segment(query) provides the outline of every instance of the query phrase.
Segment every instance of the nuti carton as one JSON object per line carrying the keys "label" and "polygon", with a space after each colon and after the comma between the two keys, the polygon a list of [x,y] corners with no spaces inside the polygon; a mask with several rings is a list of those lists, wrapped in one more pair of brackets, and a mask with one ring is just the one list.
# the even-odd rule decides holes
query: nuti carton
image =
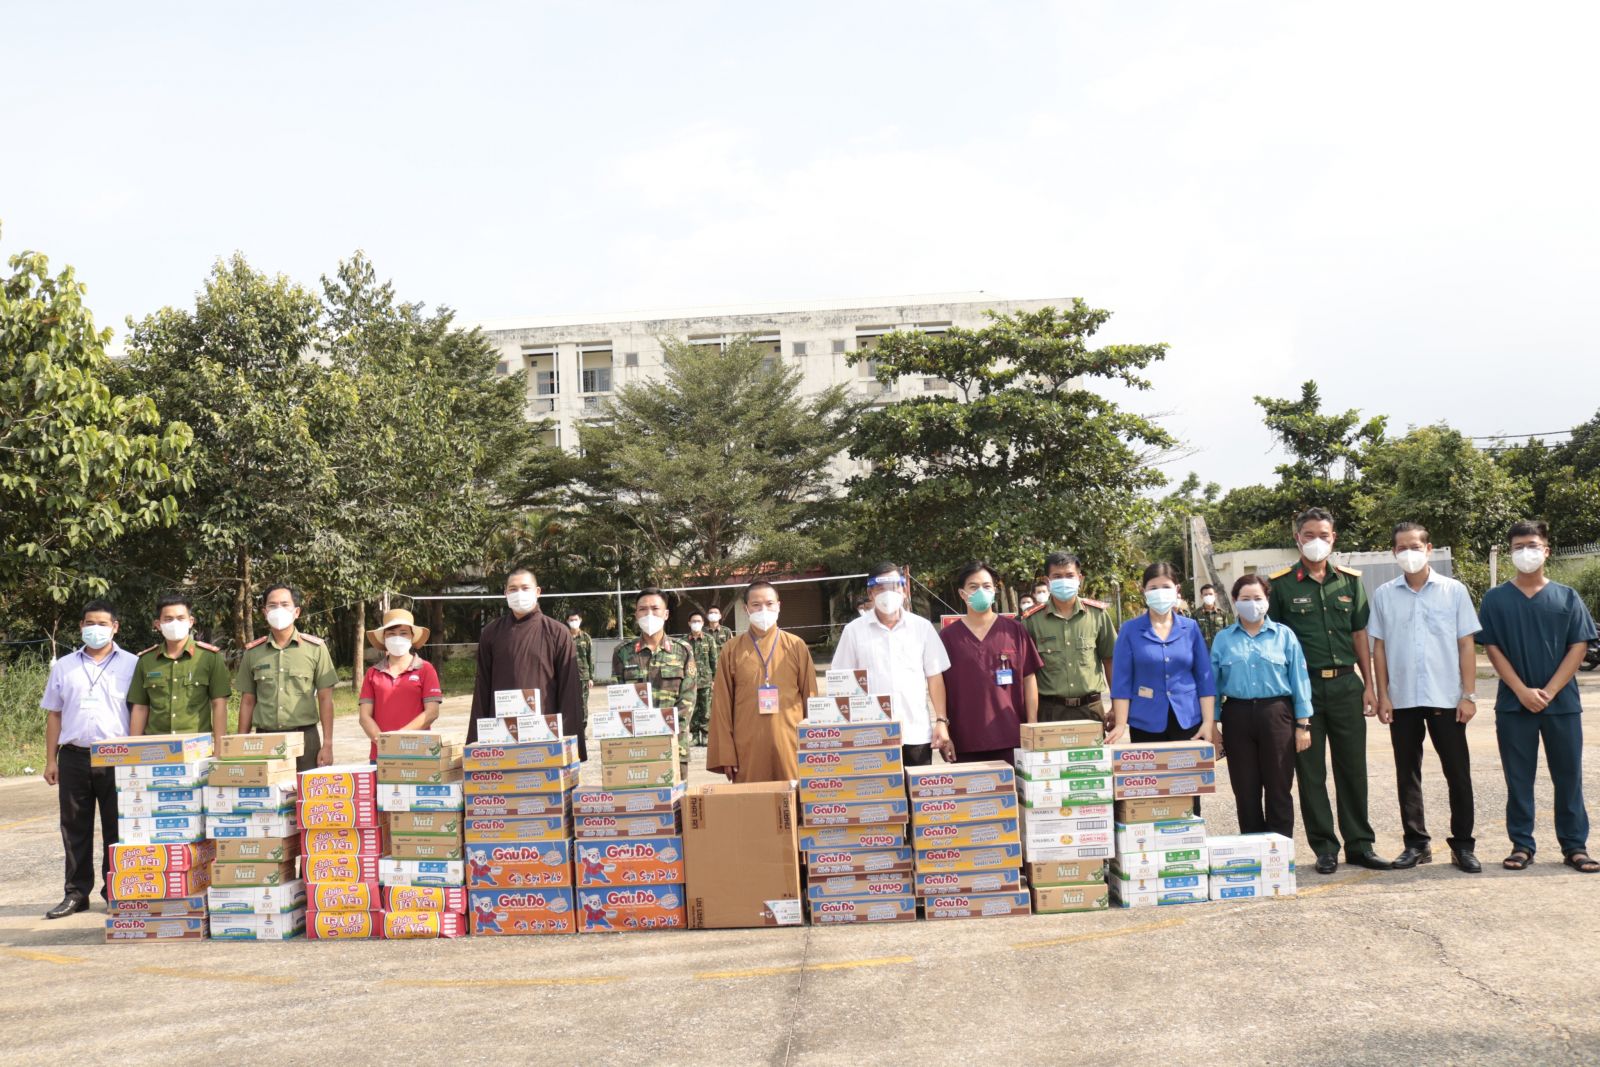
{"label": "nuti carton", "polygon": [[1265,873],[1229,871],[1210,874],[1208,884],[1209,900],[1245,900],[1279,896],[1291,896],[1297,893],[1296,874],[1292,866],[1289,870]]}
{"label": "nuti carton", "polygon": [[462,860],[417,860],[385,858],[379,860],[378,878],[380,885],[465,886],[465,866]]}
{"label": "nuti carton", "polygon": [[226,814],[245,814],[258,811],[282,813],[292,808],[297,798],[296,785],[292,778],[276,784],[261,786],[208,786],[202,791],[207,813]]}
{"label": "nuti carton", "polygon": [[216,842],[216,857],[219,861],[230,862],[253,861],[283,862],[292,860],[300,855],[300,838],[296,836],[286,836],[281,838],[247,838],[223,839]]}
{"label": "nuti carton", "polygon": [[905,775],[907,788],[913,801],[929,799],[988,795],[1014,792],[1015,773],[1012,767],[1002,761],[992,761],[963,764],[948,764],[935,767],[908,768]]}
{"label": "nuti carton", "polygon": [[1111,803],[1113,796],[1113,779],[1111,775],[1072,776],[1050,780],[1033,780],[1023,777],[1018,780],[1018,792],[1021,803],[1027,807],[1037,809],[1059,808],[1067,806]]}
{"label": "nuti carton", "polygon": [[881,748],[901,745],[901,732],[898,722],[822,723],[810,723],[802,721],[797,728],[798,745],[800,752],[815,751],[832,751],[865,748]]}
{"label": "nuti carton", "polygon": [[465,815],[470,818],[485,817],[525,817],[570,818],[570,793],[497,794],[470,795],[465,798]]}
{"label": "nuti carton", "polygon": [[437,811],[422,812],[389,812],[385,817],[387,827],[391,833],[410,835],[429,834],[460,836],[464,826],[464,820],[460,812]]}
{"label": "nuti carton", "polygon": [[206,895],[202,893],[186,897],[164,898],[145,900],[121,900],[114,898],[108,903],[108,914],[125,917],[180,918],[205,918],[208,912]]}
{"label": "nuti carton", "polygon": [[306,884],[300,879],[277,886],[257,888],[210,889],[208,893],[209,907],[213,915],[221,913],[240,914],[285,913],[305,908],[307,898]]}
{"label": "nuti carton", "polygon": [[1075,825],[1079,820],[1034,819],[1024,821],[1022,839],[1025,853],[1031,855],[1037,851],[1069,846],[1091,846],[1114,847],[1114,832],[1108,819],[1101,828],[1080,828]]}
{"label": "nuti carton", "polygon": [[962,848],[995,845],[1018,844],[1020,840],[1018,818],[1007,818],[979,821],[948,823],[936,822],[932,823],[924,822],[913,823],[913,843],[916,849],[958,847]]}
{"label": "nuti carton", "polygon": [[1033,909],[1036,914],[1050,914],[1106,910],[1110,903],[1110,888],[1103,881],[1085,884],[1069,885],[1035,885],[1031,890]]}
{"label": "nuti carton", "polygon": [[539,769],[564,768],[577,762],[576,738],[567,737],[549,741],[533,741],[504,744],[500,743],[467,744],[463,753],[463,766],[466,771],[499,770],[508,771]]}
{"label": "nuti carton", "polygon": [[331,882],[377,881],[379,874],[379,856],[358,853],[308,852],[302,858],[302,872],[305,880],[312,883]]}
{"label": "nuti carton", "polygon": [[916,874],[914,884],[916,895],[922,897],[1014,892],[1024,888],[1019,869],[1013,867],[1005,869],[967,872],[932,872]]}
{"label": "nuti carton", "polygon": [[1157,822],[1128,824],[1116,823],[1116,844],[1119,853],[1132,853],[1202,847],[1206,845],[1206,831],[1204,819],[1196,816],[1187,816],[1182,818]]}
{"label": "nuti carton", "polygon": [[848,876],[898,872],[909,872],[913,870],[913,849],[906,847],[901,848],[825,849],[802,853],[808,877]]}
{"label": "nuti carton", "polygon": [[460,753],[456,751],[452,762],[448,756],[428,758],[381,757],[377,761],[377,781],[379,785],[393,785],[459,783],[464,779]]}
{"label": "nuti carton", "polygon": [[1155,797],[1119,800],[1115,804],[1115,820],[1119,823],[1129,824],[1143,822],[1167,821],[1194,815],[1194,798],[1185,796],[1181,797]]}
{"label": "nuti carton", "polygon": [[465,822],[465,840],[470,843],[558,842],[570,838],[569,823],[565,815],[530,817],[470,817]]}
{"label": "nuti carton", "polygon": [[1079,720],[1047,723],[1025,723],[1020,726],[1020,748],[1032,751],[1044,751],[1060,749],[1080,749],[1098,747],[1103,743],[1104,733],[1102,724],[1093,720]]}
{"label": "nuti carton", "polygon": [[218,840],[251,837],[268,837],[279,838],[297,834],[299,829],[297,814],[292,810],[284,813],[258,812],[249,814],[219,815],[207,815],[207,828],[210,836]]}
{"label": "nuti carton", "polygon": [[577,889],[575,893],[579,929],[581,933],[667,929],[684,929],[687,923],[683,885],[658,885],[617,888]]}
{"label": "nuti carton", "polygon": [[381,851],[381,835],[379,829],[375,828],[321,828],[304,830],[300,836],[302,852],[308,855],[338,853],[377,856]]}
{"label": "nuti carton", "polygon": [[1187,875],[1204,875],[1209,873],[1207,846],[1199,846],[1119,854],[1113,862],[1113,877],[1125,881],[1142,880]]}
{"label": "nuti carton", "polygon": [[117,811],[120,818],[151,818],[163,815],[184,815],[201,814],[205,813],[204,795],[201,789],[176,790],[117,789]]}
{"label": "nuti carton", "polygon": [[111,767],[164,764],[173,765],[194,764],[213,756],[213,739],[210,733],[149,735],[117,738],[95,743],[90,746],[91,767]]}
{"label": "nuti carton", "polygon": [[619,790],[580,788],[572,792],[571,803],[573,814],[596,814],[610,815],[664,813],[676,811],[684,794],[683,786],[630,790]]}
{"label": "nuti carton", "polygon": [[847,850],[901,848],[907,845],[906,826],[903,822],[870,825],[804,826],[799,831],[799,847],[809,853],[821,850]]}
{"label": "nuti carton", "polygon": [[217,862],[212,865],[212,883],[220,888],[248,888],[277,886],[296,879],[296,861],[289,860],[284,862],[268,861],[245,861]]}
{"label": "nuti carton", "polygon": [[1111,883],[1112,899],[1117,906],[1124,908],[1143,907],[1205,902],[1208,898],[1208,878],[1204,876],[1190,876],[1188,880],[1195,883],[1164,888],[1152,880],[1125,882],[1113,879]]}
{"label": "nuti carton", "polygon": [[598,741],[601,763],[606,766],[633,763],[651,763],[677,759],[676,737],[671,734],[639,737],[603,738]]}
{"label": "nuti carton", "polygon": [[903,751],[899,744],[889,746],[807,750],[797,752],[798,771],[802,775],[846,775],[894,773],[903,769]]}
{"label": "nuti carton", "polygon": [[465,917],[459,912],[428,909],[396,909],[382,912],[383,937],[388,940],[454,938],[465,935]]}
{"label": "nuti carton", "polygon": [[223,760],[243,761],[256,760],[294,760],[304,753],[304,734],[298,730],[292,732],[236,734],[224,735],[216,745],[216,758]]}
{"label": "nuti carton", "polygon": [[1210,869],[1213,873],[1230,870],[1265,872],[1284,872],[1294,868],[1295,844],[1292,839],[1273,833],[1213,836],[1208,840]]}
{"label": "nuti carton", "polygon": [[1017,772],[1027,779],[1040,781],[1080,775],[1109,775],[1112,771],[1112,760],[1104,747],[1087,747],[1089,748],[1034,751],[1019,748],[1014,750]]}
{"label": "nuti carton", "polygon": [[681,883],[686,879],[681,836],[666,837],[577,843],[574,864],[576,883],[580,889],[592,886],[619,886]]}
{"label": "nuti carton", "polygon": [[216,845],[210,840],[192,844],[147,845],[111,844],[108,850],[108,861],[111,871],[185,871],[199,868],[211,863],[216,856]]}
{"label": "nuti carton", "polygon": [[919,798],[911,806],[911,815],[914,822],[922,825],[960,823],[1006,818],[1015,819],[1019,810],[1016,796],[1008,792],[986,795]]}
{"label": "nuti carton", "polygon": [[601,786],[606,789],[653,789],[676,786],[679,782],[679,762],[675,756],[665,760],[604,765],[601,769]]}
{"label": "nuti carton", "polygon": [[421,758],[438,757],[451,748],[459,749],[463,746],[459,741],[448,739],[443,735],[432,731],[395,731],[380,734],[376,740],[378,757]]}
{"label": "nuti carton", "polygon": [[940,847],[916,851],[916,869],[918,873],[958,873],[1020,867],[1022,855],[1020,844],[971,847]]}
{"label": "nuti carton", "polygon": [[995,917],[1024,916],[1031,914],[1031,903],[1028,891],[978,894],[956,894],[927,897],[923,903],[925,917],[929,920],[961,919]]}
{"label": "nuti carton", "polygon": [[377,803],[379,811],[388,812],[426,810],[461,811],[464,807],[464,797],[461,782],[428,784],[379,784],[377,788]]}
{"label": "nuti carton", "polygon": [[213,940],[271,941],[287,940],[304,936],[305,910],[301,908],[289,912],[244,914],[220,913],[213,911],[210,917],[210,933]]}
{"label": "nuti carton", "polygon": [[207,836],[207,820],[205,815],[183,815],[157,816],[146,818],[118,818],[118,841],[130,844],[178,844],[199,842]]}
{"label": "nuti carton", "polygon": [[390,834],[387,839],[385,854],[394,859],[410,859],[459,860],[464,858],[464,843],[459,835],[452,836],[432,834],[416,835],[398,835]]}
{"label": "nuti carton", "polygon": [[232,762],[219,760],[213,763],[207,781],[208,787],[258,787],[276,785],[292,785],[295,781],[295,761],[290,759],[260,759]]}
{"label": "nuti carton", "polygon": [[[687,923],[693,928],[737,928],[803,924],[795,795],[790,782],[706,784],[690,790],[686,799],[683,836],[686,861]],[[876,724],[879,729],[896,724]]]}
{"label": "nuti carton", "polygon": [[471,936],[505,936],[573,933],[577,930],[572,888],[541,888],[537,889],[492,889],[468,893],[468,913]]}
{"label": "nuti carton", "polygon": [[382,939],[384,935],[383,914],[380,910],[353,910],[321,911],[308,906],[305,918],[305,932],[308,939],[319,940],[345,940]]}
{"label": "nuti carton", "polygon": [[1192,741],[1171,741],[1113,745],[1109,750],[1114,765],[1113,772],[1120,773],[1138,771],[1173,771],[1214,769],[1215,763],[1215,747],[1206,742]]}
{"label": "nuti carton", "polygon": [[908,817],[908,801],[902,796],[866,801],[823,801],[800,804],[801,817],[807,826],[846,825],[870,825],[904,823]]}
{"label": "nuti carton", "polygon": [[113,869],[109,875],[109,896],[115,900],[149,900],[188,897],[205,892],[212,883],[213,864],[181,870],[141,869]]}
{"label": "nuti carton", "polygon": [[466,850],[466,885],[469,890],[488,889],[510,889],[570,887],[573,883],[572,860],[572,843],[568,841],[468,844]]}
{"label": "nuti carton", "polygon": [[119,790],[131,789],[158,790],[176,789],[185,790],[202,788],[205,784],[213,761],[208,757],[191,763],[144,765],[122,765],[114,768],[114,781]]}
{"label": "nuti carton", "polygon": [[382,897],[378,886],[372,882],[358,881],[354,882],[327,882],[312,884],[307,887],[306,903],[308,912],[339,913],[363,913],[380,910],[382,906]]}
{"label": "nuti carton", "polygon": [[382,909],[391,911],[412,910],[427,910],[465,913],[467,906],[466,889],[459,887],[418,886],[382,886]]}
{"label": "nuti carton", "polygon": [[1033,886],[1066,885],[1106,881],[1108,866],[1106,859],[1083,859],[1074,860],[1032,861],[1027,864],[1025,870],[1028,883]]}
{"label": "nuti carton", "polygon": [[105,943],[112,943],[200,940],[206,938],[208,919],[204,916],[176,917],[110,915],[105,921]]}
{"label": "nuti carton", "polygon": [[592,839],[645,838],[676,835],[682,830],[677,812],[666,812],[635,815],[577,815],[573,821],[573,836],[581,841]]}
{"label": "nuti carton", "polygon": [[917,918],[917,905],[915,897],[904,894],[864,898],[829,898],[810,901],[808,908],[813,925],[824,925],[889,922],[912,922]]}
{"label": "nuti carton", "polygon": [[914,878],[910,872],[851,876],[817,877],[809,878],[806,889],[808,901],[842,898],[847,899],[858,898],[910,896],[914,891]]}
{"label": "nuti carton", "polygon": [[505,771],[498,770],[466,771],[462,790],[467,797],[492,794],[561,794],[571,790],[577,783],[577,768],[557,766],[537,769]]}
{"label": "nuti carton", "polygon": [[1188,796],[1215,793],[1215,770],[1202,770],[1130,772],[1114,774],[1116,799],[1158,796]]}
{"label": "nuti carton", "polygon": [[838,775],[832,773],[814,774],[803,774],[798,780],[798,795],[802,803],[833,801],[868,801],[891,797],[899,798],[905,796],[905,777],[902,773],[880,774]]}

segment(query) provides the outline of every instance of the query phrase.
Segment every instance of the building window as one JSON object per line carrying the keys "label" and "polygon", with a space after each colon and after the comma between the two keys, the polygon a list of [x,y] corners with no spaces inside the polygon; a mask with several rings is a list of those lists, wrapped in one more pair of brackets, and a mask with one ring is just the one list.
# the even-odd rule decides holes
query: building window
{"label": "building window", "polygon": [[613,353],[608,343],[607,344],[581,345],[579,350],[580,372],[580,391],[585,394],[606,393],[612,391],[612,377]]}
{"label": "building window", "polygon": [[532,371],[535,396],[554,397],[559,391],[559,380],[557,354],[555,348],[523,349],[523,355]]}
{"label": "building window", "polygon": [[543,444],[550,447],[559,448],[561,443],[560,438],[560,427],[554,427],[542,431],[541,438]]}
{"label": "building window", "polygon": [[605,397],[597,395],[583,396],[583,409],[586,414],[591,414],[603,411],[606,402]]}
{"label": "building window", "polygon": [[506,361],[499,361],[496,366],[496,374],[499,376],[508,376],[510,372],[510,364]]}
{"label": "building window", "polygon": [[639,366],[639,354],[636,352],[626,352],[624,355],[624,367],[632,368]]}
{"label": "building window", "polygon": [[924,391],[937,391],[945,389],[949,387],[949,382],[941,378],[935,377],[925,377],[921,380]]}
{"label": "building window", "polygon": [[792,346],[794,356],[799,357],[803,357],[807,355],[807,342],[801,341],[795,341]]}
{"label": "building window", "polygon": [[769,355],[763,359],[760,365],[760,371],[764,374],[769,374],[776,371],[778,364],[778,357],[774,355]]}
{"label": "building window", "polygon": [[878,366],[877,361],[871,358],[857,362],[856,366],[858,378],[865,379],[871,379],[876,377]]}
{"label": "building window", "polygon": [[552,369],[540,369],[535,371],[535,392],[537,396],[555,396],[558,392],[559,383],[557,370]]}
{"label": "building window", "polygon": [[832,354],[845,354],[847,342],[843,339],[834,339],[832,342]]}

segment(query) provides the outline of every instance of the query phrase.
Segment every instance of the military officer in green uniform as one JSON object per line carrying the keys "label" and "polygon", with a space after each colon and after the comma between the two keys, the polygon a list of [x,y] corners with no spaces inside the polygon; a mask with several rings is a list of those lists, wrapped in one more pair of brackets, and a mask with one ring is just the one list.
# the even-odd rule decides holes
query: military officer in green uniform
{"label": "military officer in green uniform", "polygon": [[1229,625],[1228,616],[1218,602],[1217,590],[1212,584],[1206,584],[1201,587],[1200,594],[1201,607],[1193,616],[1199,627],[1209,649],[1217,633]]}
{"label": "military officer in green uniform", "polygon": [[1310,746],[1295,756],[1303,821],[1319,874],[1336,872],[1340,845],[1327,792],[1326,748],[1330,753],[1337,796],[1338,830],[1343,836],[1346,861],[1374,870],[1390,869],[1392,865],[1375,854],[1375,835],[1368,817],[1368,778],[1366,760],[1366,717],[1376,713],[1376,698],[1370,674],[1367,632],[1369,607],[1359,571],[1327,563],[1337,534],[1330,512],[1313,507],[1295,518],[1295,534],[1301,557],[1298,563],[1270,575],[1269,616],[1295,633],[1302,646],[1310,675],[1313,709]]}
{"label": "military officer in green uniform", "polygon": [[1036,644],[1042,663],[1037,675],[1037,705],[1029,710],[1037,722],[1079,720],[1105,721],[1102,694],[1106,690],[1116,638],[1115,628],[1102,603],[1079,596],[1083,575],[1080,557],[1062,550],[1049,553],[1045,560],[1047,579],[1046,600],[1023,618],[1023,625]]}
{"label": "military officer in green uniform", "polygon": [[594,677],[593,645],[592,638],[583,629],[583,617],[578,611],[572,611],[567,614],[567,622],[575,647],[575,657],[578,665],[580,701],[583,722],[587,722],[587,712],[588,700]]}
{"label": "military officer in green uniform", "polygon": [[191,601],[180,593],[169,593],[158,600],[156,626],[164,640],[140,652],[127,697],[130,708],[130,735],[211,732],[215,738],[228,732],[228,699],[231,692],[229,672],[220,648],[192,638],[193,610]]}
{"label": "military officer in green uniform", "polygon": [[705,744],[709,722],[712,686],[720,647],[712,637],[705,632],[705,615],[697,610],[691,613],[688,620],[689,632],[687,640],[695,655],[698,684],[691,727],[691,739],[694,744]]}
{"label": "military officer in green uniform", "polygon": [[698,686],[698,674],[695,653],[686,641],[665,634],[668,609],[664,594],[653,586],[640,591],[636,601],[635,617],[641,636],[634,641],[620,641],[613,654],[613,680],[618,683],[650,682],[655,707],[675,710],[677,715],[679,760],[683,777],[687,776],[690,745],[690,727]]}
{"label": "military officer in green uniform", "polygon": [[263,608],[270,634],[248,644],[236,670],[235,687],[241,695],[239,733],[302,731],[305,747],[296,769],[303,771],[333,763],[333,712],[332,687],[339,679],[323,639],[299,632],[295,624],[301,612],[302,595],[293,586],[278,584],[269,587],[263,597]]}

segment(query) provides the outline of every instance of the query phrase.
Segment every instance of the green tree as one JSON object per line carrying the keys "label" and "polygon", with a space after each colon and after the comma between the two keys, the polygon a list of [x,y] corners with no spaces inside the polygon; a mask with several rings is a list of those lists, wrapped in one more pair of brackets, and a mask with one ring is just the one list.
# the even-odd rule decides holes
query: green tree
{"label": "green tree", "polygon": [[164,424],[146,395],[116,395],[106,382],[112,367],[105,351],[111,331],[97,330],[72,267],[52,276],[46,255],[25,250],[9,258],[9,274],[0,280],[0,549],[0,633],[23,627],[47,626],[69,598],[105,594],[119,543],[133,532],[171,525],[178,516],[177,497],[191,484],[186,452],[192,438],[188,427],[178,420]]}
{"label": "green tree", "polygon": [[1543,517],[1551,524],[1553,537],[1561,544],[1578,544],[1600,541],[1600,411],[1595,416],[1574,428],[1568,441],[1553,446],[1536,437],[1522,445],[1502,450],[1496,457],[1498,464],[1526,481],[1531,488],[1530,514]]}
{"label": "green tree", "polygon": [[1006,580],[1025,580],[1035,573],[1046,550],[1065,546],[1083,554],[1092,573],[1106,577],[1128,569],[1137,553],[1130,534],[1148,529],[1157,511],[1145,494],[1165,481],[1152,463],[1176,442],[1153,421],[1119,407],[1090,387],[1099,380],[1148,389],[1140,372],[1164,356],[1164,344],[1094,346],[1093,337],[1111,315],[1075,299],[1070,307],[998,316],[981,329],[952,329],[942,335],[900,331],[880,338],[875,348],[852,355],[852,362],[870,361],[879,382],[890,383],[903,376],[935,376],[950,382],[961,396],[914,396],[866,412],[859,418],[850,454],[868,464],[868,472],[852,480],[849,493],[857,511],[855,541],[862,554],[910,561],[942,582],[967,559],[988,558]]}

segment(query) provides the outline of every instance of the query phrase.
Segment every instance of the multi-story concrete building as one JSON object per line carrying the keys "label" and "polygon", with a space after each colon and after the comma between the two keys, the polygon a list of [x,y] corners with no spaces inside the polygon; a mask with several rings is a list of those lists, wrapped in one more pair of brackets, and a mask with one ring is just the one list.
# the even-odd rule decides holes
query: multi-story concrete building
{"label": "multi-story concrete building", "polygon": [[811,395],[845,382],[859,395],[883,404],[906,396],[950,391],[950,385],[937,378],[904,379],[886,387],[876,381],[869,361],[851,367],[847,354],[871,348],[880,335],[896,330],[944,331],[954,326],[974,328],[987,324],[986,311],[1015,312],[1069,306],[1070,298],[1006,300],[976,292],[884,299],[673,309],[650,313],[551,316],[477,322],[501,354],[501,373],[527,370],[529,418],[554,420],[546,440],[569,450],[577,447],[580,422],[603,413],[606,397],[622,384],[661,376],[663,369],[661,338],[680,338],[696,344],[721,344],[745,334],[771,347],[772,357],[802,370],[802,392]]}

